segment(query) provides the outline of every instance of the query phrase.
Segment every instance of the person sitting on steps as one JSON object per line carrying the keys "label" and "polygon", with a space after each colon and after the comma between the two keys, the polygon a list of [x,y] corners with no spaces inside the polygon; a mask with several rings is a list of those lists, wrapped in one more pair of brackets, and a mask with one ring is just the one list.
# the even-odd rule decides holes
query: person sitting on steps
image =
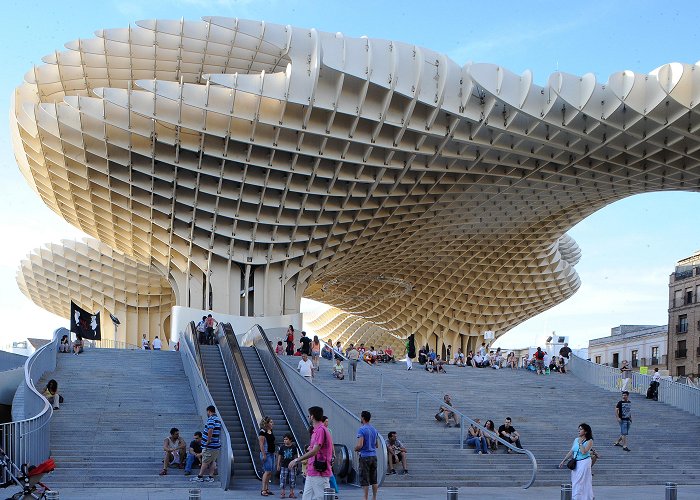
{"label": "person sitting on steps", "polygon": [[443,399],[445,404],[439,408],[438,412],[435,416],[436,420],[445,422],[447,427],[452,427],[451,420],[454,421],[455,426],[459,427],[460,424],[457,416],[453,410],[448,407],[452,407],[451,398],[449,394],[446,394]]}
{"label": "person sitting on steps", "polygon": [[161,476],[168,474],[167,470],[171,465],[183,469],[185,465],[183,461],[186,459],[186,446],[185,441],[179,436],[179,429],[174,427],[170,429],[169,436],[164,439],[163,448],[164,453],[163,468],[160,473]]}

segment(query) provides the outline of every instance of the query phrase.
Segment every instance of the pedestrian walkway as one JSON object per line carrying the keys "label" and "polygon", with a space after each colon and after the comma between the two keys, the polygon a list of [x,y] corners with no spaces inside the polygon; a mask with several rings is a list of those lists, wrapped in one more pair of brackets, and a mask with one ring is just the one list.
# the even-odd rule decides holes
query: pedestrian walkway
{"label": "pedestrian walkway", "polygon": [[[144,488],[136,489],[72,489],[67,488],[60,491],[60,498],[74,500],[189,500],[189,489]],[[558,500],[560,496],[560,487],[533,487],[527,490],[516,488],[497,488],[491,487],[459,488],[459,499],[520,500]],[[641,485],[620,487],[606,486],[595,487],[596,500],[618,500],[622,499],[649,500],[663,500],[665,496],[665,485]],[[446,487],[431,487],[427,488],[415,487],[381,487],[379,493],[381,500],[425,499],[438,500],[446,498]],[[201,489],[201,500],[235,499],[243,500],[260,498],[259,481],[246,481],[246,484],[239,484],[236,489],[226,492],[216,489]],[[685,486],[678,486],[678,500],[695,500],[700,498],[700,485]],[[348,487],[341,490],[340,500],[356,500],[362,498],[362,489]],[[274,485],[271,489],[277,496],[278,488]]]}

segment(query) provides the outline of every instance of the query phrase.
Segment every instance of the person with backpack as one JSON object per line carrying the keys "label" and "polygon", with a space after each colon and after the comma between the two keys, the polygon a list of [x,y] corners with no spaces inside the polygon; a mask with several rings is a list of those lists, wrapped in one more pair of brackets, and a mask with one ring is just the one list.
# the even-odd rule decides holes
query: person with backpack
{"label": "person with backpack", "polygon": [[198,336],[198,340],[199,344],[203,344],[206,343],[206,325],[207,317],[203,316],[201,321],[196,325],[196,331]]}

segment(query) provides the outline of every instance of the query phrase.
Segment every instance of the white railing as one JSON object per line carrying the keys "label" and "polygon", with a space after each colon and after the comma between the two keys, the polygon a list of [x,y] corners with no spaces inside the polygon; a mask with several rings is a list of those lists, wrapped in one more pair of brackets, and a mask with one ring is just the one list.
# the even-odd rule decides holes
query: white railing
{"label": "white railing", "polygon": [[[576,356],[572,355],[567,367],[576,376],[586,382],[590,383],[608,391],[619,392],[621,388],[621,373],[619,369],[594,363]],[[700,417],[700,389],[666,379],[661,378],[658,390],[658,401],[683,410]],[[627,386],[629,392],[645,395],[652,380],[652,375],[633,372]]]}
{"label": "white railing", "polygon": [[[198,414],[202,415],[206,415],[206,408],[211,405],[216,406],[199,369],[198,362],[195,352],[194,342],[196,342],[192,335],[191,329],[188,329],[185,333],[181,335],[180,352],[184,368],[190,387]],[[217,463],[221,485],[224,490],[230,489],[234,458],[231,444],[231,440],[229,432],[222,420],[221,447],[220,458]]]}
{"label": "white railing", "polygon": [[[7,455],[16,465],[28,464],[35,465],[48,459],[50,454],[50,428],[49,424],[53,411],[51,406],[48,402],[35,387],[45,372],[53,372],[56,367],[56,356],[60,337],[68,331],[64,328],[59,328],[54,333],[52,341],[43,346],[32,354],[24,364],[24,380],[21,386],[23,391],[24,419],[7,423],[0,425],[0,444]],[[4,480],[8,480],[6,469],[2,475]]]}
{"label": "white railing", "polygon": [[[104,339],[92,341],[88,340],[84,340],[84,348],[103,348],[116,349],[137,350],[141,348],[137,345],[131,344],[121,341],[110,339]],[[72,350],[72,343],[71,348]]]}

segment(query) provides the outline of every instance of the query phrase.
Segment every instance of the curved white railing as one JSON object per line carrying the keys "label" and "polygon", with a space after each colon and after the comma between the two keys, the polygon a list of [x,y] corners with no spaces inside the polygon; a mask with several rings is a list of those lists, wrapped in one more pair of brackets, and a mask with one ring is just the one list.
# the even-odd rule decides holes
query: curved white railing
{"label": "curved white railing", "polygon": [[[615,368],[594,363],[576,356],[572,355],[567,367],[569,371],[582,380],[609,391],[619,392],[621,387],[621,371]],[[700,417],[700,389],[688,385],[661,378],[658,390],[658,401],[665,403]],[[633,372],[627,387],[628,392],[645,395],[652,380],[652,375]]]}
{"label": "curved white railing", "polygon": [[[0,425],[0,444],[5,452],[16,465],[27,464],[35,465],[44,461],[49,458],[50,450],[49,442],[50,438],[50,428],[49,424],[53,411],[51,406],[48,402],[36,388],[36,384],[45,373],[54,371],[56,366],[56,356],[59,339],[68,332],[65,328],[55,329],[52,341],[43,346],[32,354],[24,364],[24,380],[18,390],[23,390],[23,414],[25,418]],[[7,481],[6,472],[3,470],[3,479]]]}

